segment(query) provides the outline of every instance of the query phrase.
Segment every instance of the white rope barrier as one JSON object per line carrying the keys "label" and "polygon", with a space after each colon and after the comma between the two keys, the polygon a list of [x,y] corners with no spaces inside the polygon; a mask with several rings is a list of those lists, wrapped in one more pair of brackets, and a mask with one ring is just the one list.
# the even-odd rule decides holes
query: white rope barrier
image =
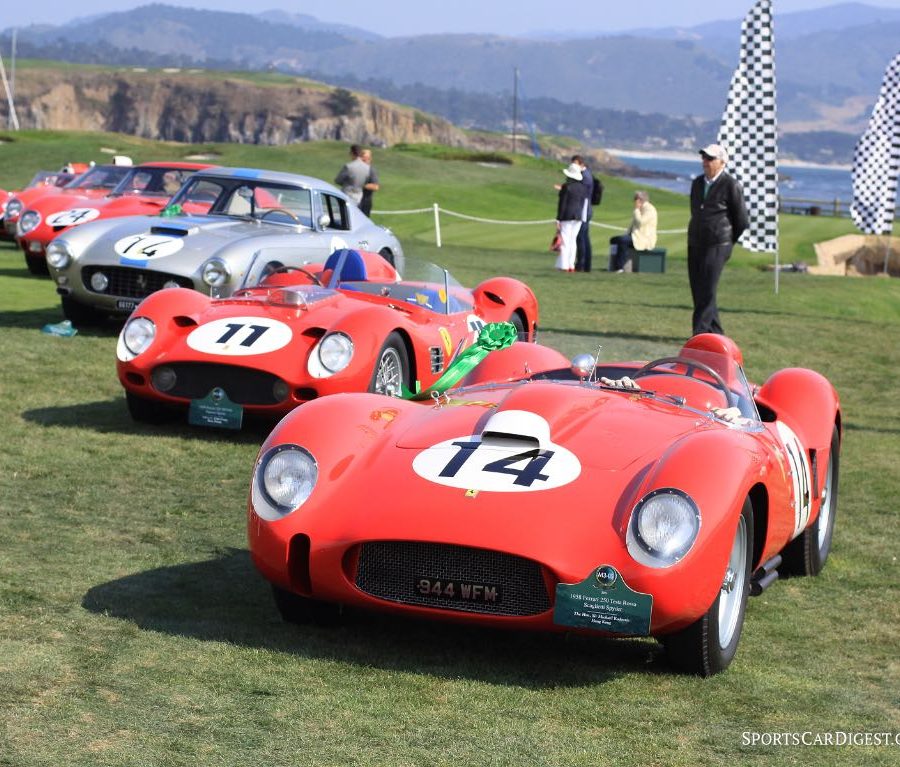
{"label": "white rope barrier", "polygon": [[433,209],[431,207],[427,208],[404,210],[376,210],[373,215],[402,215],[424,213],[430,213]]}
{"label": "white rope barrier", "polygon": [[[501,225],[547,225],[556,223],[556,219],[528,220],[501,220],[474,216],[439,207],[436,202],[431,208],[424,208],[405,210],[377,210],[372,215],[405,215],[427,213],[434,213],[437,244],[441,248],[440,222],[439,215],[441,213],[454,217],[478,223]],[[624,232],[628,227],[616,226],[591,220],[590,225],[597,228],[601,228],[619,232]],[[659,230],[657,234],[685,234],[687,229],[671,229],[669,230]]]}

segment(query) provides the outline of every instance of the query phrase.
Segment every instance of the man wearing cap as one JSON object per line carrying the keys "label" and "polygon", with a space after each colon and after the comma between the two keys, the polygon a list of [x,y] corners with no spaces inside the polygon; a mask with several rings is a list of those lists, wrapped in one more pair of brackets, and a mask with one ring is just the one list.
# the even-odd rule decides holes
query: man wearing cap
{"label": "man wearing cap", "polygon": [[730,257],[734,245],[749,225],[749,221],[742,190],[738,182],[724,170],[727,159],[726,149],[718,144],[710,144],[699,151],[704,172],[693,180],[690,193],[691,216],[688,231],[688,269],[693,302],[693,335],[709,332],[723,334],[716,301],[717,286],[725,263]]}

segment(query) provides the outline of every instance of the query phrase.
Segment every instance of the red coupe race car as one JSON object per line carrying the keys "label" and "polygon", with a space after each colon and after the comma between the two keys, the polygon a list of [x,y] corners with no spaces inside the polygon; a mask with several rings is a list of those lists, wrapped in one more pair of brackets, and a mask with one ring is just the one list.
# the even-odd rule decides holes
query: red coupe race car
{"label": "red coupe race car", "polygon": [[15,241],[15,234],[18,217],[27,207],[42,196],[54,192],[70,183],[89,168],[89,164],[81,163],[69,163],[57,171],[38,171],[23,189],[11,192],[0,192],[0,198],[4,194],[9,195],[4,203],[0,204],[0,220],[2,224],[0,228],[0,239]]}
{"label": "red coupe race car", "polygon": [[[17,240],[24,253],[31,273],[47,273],[46,247],[53,238],[72,227],[95,220],[136,215],[156,215],[165,207],[168,201],[181,187],[184,181],[197,170],[212,167],[208,164],[177,162],[153,162],[128,168],[112,190],[103,190],[107,196],[97,199],[90,195],[80,196],[53,195],[40,198],[20,215],[17,227]],[[194,205],[190,213],[205,213],[209,205]]]}
{"label": "red coupe race car", "polygon": [[378,254],[344,249],[336,251],[323,263],[265,273],[275,257],[267,251],[258,252],[248,272],[249,282],[258,286],[239,289],[231,297],[218,299],[184,288],[169,288],[151,294],[138,306],[122,329],[117,346],[117,369],[133,419],[155,423],[179,413],[198,425],[240,428],[244,413],[278,418],[299,405],[335,392],[370,391],[399,396],[404,388],[427,387],[440,377],[452,360],[470,345],[484,323],[510,320],[524,339],[534,339],[538,320],[538,303],[531,289],[515,279],[499,277],[486,280],[472,291],[462,287],[443,268],[406,258],[396,268]]}
{"label": "red coupe race car", "polygon": [[797,367],[776,372],[758,390],[747,385],[738,347],[726,336],[696,335],[674,356],[647,362],[596,365],[590,354],[569,363],[557,351],[521,342],[489,356],[459,387],[425,402],[391,400],[371,394],[342,394],[309,403],[282,419],[262,446],[253,471],[248,512],[249,548],[258,570],[272,584],[277,606],[286,621],[333,620],[342,605],[494,626],[659,638],[671,663],[690,673],[710,675],[724,670],[733,659],[740,638],[748,595],[760,593],[782,573],[817,574],[830,551],[836,508],[842,415],[837,394],[823,375]]}

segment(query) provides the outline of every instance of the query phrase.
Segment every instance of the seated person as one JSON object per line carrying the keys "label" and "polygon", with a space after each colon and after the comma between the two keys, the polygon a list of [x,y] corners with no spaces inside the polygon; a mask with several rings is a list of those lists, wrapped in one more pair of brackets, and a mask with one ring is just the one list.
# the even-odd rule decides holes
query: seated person
{"label": "seated person", "polygon": [[627,259],[627,252],[629,248],[642,251],[651,250],[656,247],[657,237],[657,212],[654,206],[650,203],[647,191],[636,191],[634,197],[634,206],[631,224],[625,234],[610,239],[610,244],[616,246],[609,269],[615,272],[623,272]]}

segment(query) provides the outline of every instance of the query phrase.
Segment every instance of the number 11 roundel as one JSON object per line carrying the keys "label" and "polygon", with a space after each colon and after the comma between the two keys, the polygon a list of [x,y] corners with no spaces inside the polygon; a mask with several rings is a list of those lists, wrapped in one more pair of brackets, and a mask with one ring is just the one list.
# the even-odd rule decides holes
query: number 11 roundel
{"label": "number 11 roundel", "polygon": [[245,356],[269,353],[282,348],[290,342],[292,335],[290,327],[283,323],[268,317],[232,317],[215,321],[202,325],[191,332],[186,341],[189,347],[202,353],[221,356]]}
{"label": "number 11 roundel", "polygon": [[424,479],[440,484],[467,490],[503,492],[530,492],[553,489],[569,484],[579,476],[581,468],[578,458],[564,447],[551,443],[532,448],[528,443],[510,439],[483,441],[479,435],[460,437],[444,441],[422,451],[413,459],[413,470]]}

